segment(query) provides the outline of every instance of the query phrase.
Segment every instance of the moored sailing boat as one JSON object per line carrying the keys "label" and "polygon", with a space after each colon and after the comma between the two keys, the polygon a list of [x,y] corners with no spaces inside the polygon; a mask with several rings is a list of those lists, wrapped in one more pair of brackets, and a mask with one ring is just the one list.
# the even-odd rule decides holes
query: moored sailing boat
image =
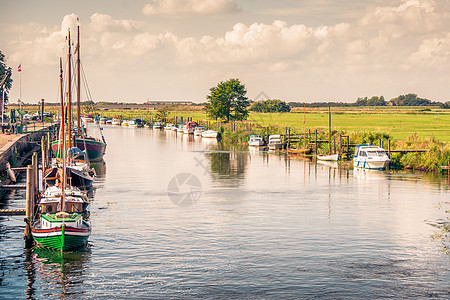
{"label": "moored sailing boat", "polygon": [[[93,137],[89,137],[85,135],[84,131],[81,130],[81,121],[80,94],[81,72],[80,49],[80,42],[79,25],[77,28],[78,34],[76,51],[77,55],[77,132],[76,137],[73,142],[74,146],[86,152],[88,157],[89,161],[101,161],[103,157],[106,152],[106,142],[100,130],[102,138],[101,140]],[[57,157],[61,157],[61,148],[60,141],[59,140],[52,142],[52,150],[56,158]],[[70,70],[70,39],[69,35],[69,72]],[[71,122],[70,117],[68,122]],[[70,88],[69,93],[70,95]]]}
{"label": "moored sailing boat", "polygon": [[[66,183],[67,185],[66,164],[66,148],[64,116],[62,63],[60,67],[61,109],[61,116],[62,156],[62,179],[61,186],[52,187],[47,189],[40,201],[40,217],[31,225],[31,233],[38,246],[64,251],[71,250],[75,250],[82,247],[86,244],[91,232],[91,226],[84,218],[86,214],[87,203],[85,198],[81,197],[79,193],[72,192],[70,196],[67,194]],[[72,190],[69,186],[69,192]]]}

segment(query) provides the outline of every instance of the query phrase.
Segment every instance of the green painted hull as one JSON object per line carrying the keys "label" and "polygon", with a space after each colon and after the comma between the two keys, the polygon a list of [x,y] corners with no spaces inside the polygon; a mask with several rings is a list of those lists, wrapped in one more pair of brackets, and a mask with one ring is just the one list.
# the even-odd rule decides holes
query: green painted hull
{"label": "green painted hull", "polygon": [[48,248],[61,251],[70,251],[80,249],[86,246],[88,240],[88,236],[74,236],[62,235],[60,236],[54,236],[41,238],[37,237],[34,237],[37,247],[41,247]]}
{"label": "green painted hull", "polygon": [[[90,161],[101,161],[106,151],[106,144],[102,142],[95,140],[87,139],[85,140],[77,138],[76,141],[76,145],[79,149],[84,150],[86,145],[87,150],[87,154]],[[52,143],[52,150],[55,157],[61,158],[62,156],[62,151],[60,146],[57,145],[61,143],[59,141],[55,141],[53,142]]]}

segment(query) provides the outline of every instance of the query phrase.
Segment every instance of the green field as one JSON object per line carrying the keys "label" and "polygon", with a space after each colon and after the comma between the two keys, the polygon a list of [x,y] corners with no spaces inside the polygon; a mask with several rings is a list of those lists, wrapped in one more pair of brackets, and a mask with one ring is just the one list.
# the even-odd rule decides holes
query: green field
{"label": "green field", "polygon": [[[418,107],[364,107],[354,108],[332,108],[332,129],[339,132],[356,133],[361,131],[368,132],[381,132],[389,134],[395,140],[403,140],[415,133],[420,137],[425,138],[433,137],[444,142],[450,142],[450,111],[436,108]],[[292,132],[303,132],[305,123],[306,130],[312,130],[322,128],[328,130],[328,108],[296,108],[292,113],[250,113],[247,122],[264,126],[275,125],[282,127],[290,127]],[[115,107],[105,110],[97,110],[96,114],[112,118],[116,116],[125,119],[140,118],[147,122],[156,115],[156,109],[119,109]],[[176,116],[179,122],[181,116],[185,118],[190,117],[197,121],[208,120],[201,107],[191,107],[179,106],[170,111],[169,121],[173,121]],[[56,113],[58,107],[54,107]]]}

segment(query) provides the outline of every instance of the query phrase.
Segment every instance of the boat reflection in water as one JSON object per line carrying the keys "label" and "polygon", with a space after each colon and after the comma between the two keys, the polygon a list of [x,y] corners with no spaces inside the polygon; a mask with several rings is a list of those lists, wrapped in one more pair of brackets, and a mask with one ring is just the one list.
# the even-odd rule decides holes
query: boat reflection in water
{"label": "boat reflection in water", "polygon": [[[75,298],[82,297],[87,292],[83,287],[83,278],[87,270],[85,264],[89,262],[91,253],[88,246],[84,251],[74,252],[66,252],[56,251],[44,248],[36,248],[32,250],[27,250],[26,255],[27,277],[27,284],[26,297],[32,299],[36,299],[49,296],[64,299],[68,297]],[[33,285],[40,285],[39,294],[36,294],[37,289]]]}

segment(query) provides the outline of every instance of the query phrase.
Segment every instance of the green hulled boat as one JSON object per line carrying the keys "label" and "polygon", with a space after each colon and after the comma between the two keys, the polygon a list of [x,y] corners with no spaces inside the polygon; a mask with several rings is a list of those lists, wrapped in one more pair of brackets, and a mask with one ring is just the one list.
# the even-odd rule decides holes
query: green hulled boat
{"label": "green hulled boat", "polygon": [[86,245],[91,232],[91,225],[83,219],[83,214],[77,213],[69,214],[64,212],[60,212],[55,214],[42,214],[40,218],[32,225],[32,235],[38,247],[44,247],[62,251],[67,251],[76,250],[82,248]]}

